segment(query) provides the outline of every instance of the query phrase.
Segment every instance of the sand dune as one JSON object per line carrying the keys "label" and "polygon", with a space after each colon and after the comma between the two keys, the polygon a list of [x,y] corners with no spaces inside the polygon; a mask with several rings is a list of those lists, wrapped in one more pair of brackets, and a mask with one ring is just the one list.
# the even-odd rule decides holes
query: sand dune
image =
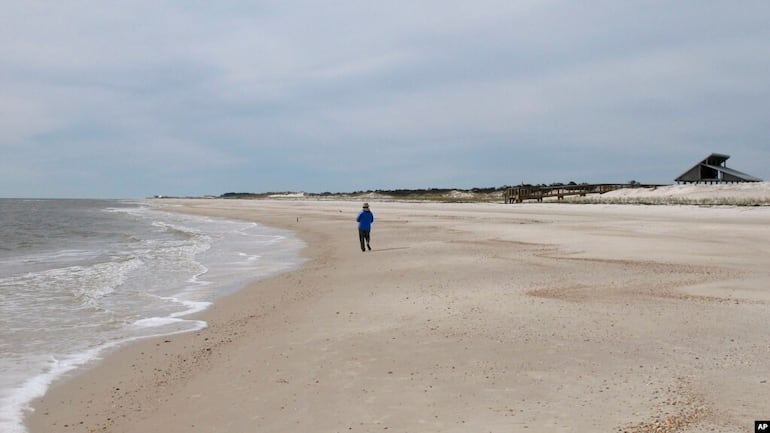
{"label": "sand dune", "polygon": [[770,205],[770,182],[758,182],[756,183],[712,184],[689,184],[673,185],[651,188],[633,188],[617,190],[598,196],[591,196],[590,200],[609,202],[642,202],[654,204],[714,204],[737,205]]}

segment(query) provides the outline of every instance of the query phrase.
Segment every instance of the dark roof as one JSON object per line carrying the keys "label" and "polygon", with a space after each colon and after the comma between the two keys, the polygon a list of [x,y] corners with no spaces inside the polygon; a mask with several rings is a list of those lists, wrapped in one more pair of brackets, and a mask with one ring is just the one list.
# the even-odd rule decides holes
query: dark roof
{"label": "dark roof", "polygon": [[726,161],[731,156],[717,153],[713,153],[675,179],[678,182],[699,182],[703,181],[708,182],[760,182],[763,180],[731,168],[726,167]]}
{"label": "dark roof", "polygon": [[731,156],[723,154],[713,153],[706,158],[701,162],[703,163],[713,165],[721,165],[725,164],[726,160],[730,158],[730,157]]}

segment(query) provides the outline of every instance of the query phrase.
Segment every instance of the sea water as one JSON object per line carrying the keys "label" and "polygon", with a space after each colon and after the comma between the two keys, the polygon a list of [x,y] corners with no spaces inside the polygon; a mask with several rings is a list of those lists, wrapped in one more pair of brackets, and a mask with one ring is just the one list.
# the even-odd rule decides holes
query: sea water
{"label": "sea water", "polygon": [[202,329],[206,323],[188,318],[190,314],[203,310],[217,297],[235,290],[248,281],[295,268],[301,264],[299,252],[304,245],[289,232],[266,227],[255,223],[164,212],[147,203],[115,200],[46,200],[0,199],[0,433],[24,433],[23,417],[31,401],[42,395],[56,378],[102,356],[106,350],[137,339]]}

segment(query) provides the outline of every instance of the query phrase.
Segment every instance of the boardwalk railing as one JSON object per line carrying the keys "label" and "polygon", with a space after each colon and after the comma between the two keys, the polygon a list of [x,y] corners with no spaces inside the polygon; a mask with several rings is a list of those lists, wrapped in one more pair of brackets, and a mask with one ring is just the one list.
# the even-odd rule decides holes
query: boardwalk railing
{"label": "boardwalk railing", "polygon": [[538,186],[526,185],[510,187],[504,193],[504,199],[506,203],[521,203],[527,200],[534,200],[541,202],[546,198],[556,197],[559,201],[565,197],[575,195],[584,196],[591,194],[601,194],[618,189],[629,188],[640,188],[657,186],[659,185],[644,185],[635,183],[631,184],[581,184],[550,186]]}

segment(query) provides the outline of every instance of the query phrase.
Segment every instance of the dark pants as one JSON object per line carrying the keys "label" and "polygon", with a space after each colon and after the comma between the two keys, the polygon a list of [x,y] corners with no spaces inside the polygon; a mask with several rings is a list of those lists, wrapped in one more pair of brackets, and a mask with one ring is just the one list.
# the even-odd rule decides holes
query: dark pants
{"label": "dark pants", "polygon": [[[368,230],[359,230],[359,237],[361,249],[363,251],[365,251],[365,247],[369,247],[370,237],[370,231]],[[371,247],[368,248],[371,249]]]}

